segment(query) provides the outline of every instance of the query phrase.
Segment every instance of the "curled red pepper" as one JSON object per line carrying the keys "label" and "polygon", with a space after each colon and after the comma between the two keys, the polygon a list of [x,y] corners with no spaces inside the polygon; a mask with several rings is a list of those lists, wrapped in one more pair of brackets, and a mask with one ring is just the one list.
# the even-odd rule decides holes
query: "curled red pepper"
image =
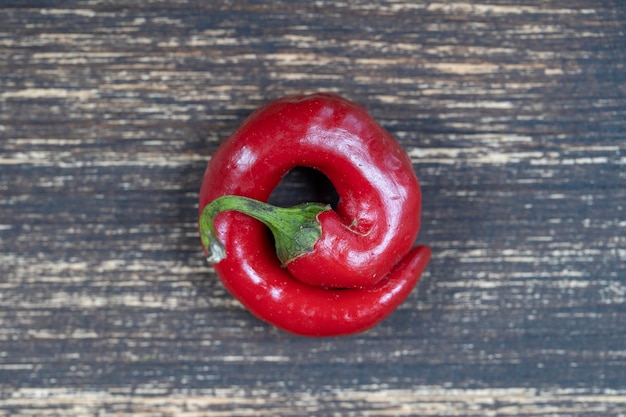
{"label": "curled red pepper", "polygon": [[[224,142],[209,162],[199,195],[200,231],[204,248],[226,288],[256,316],[289,332],[311,336],[329,336],[349,334],[366,330],[387,317],[410,293],[430,259],[430,249],[425,246],[412,247],[420,227],[421,192],[409,158],[396,140],[373,120],[361,106],[330,93],[279,98],[252,113],[232,136]],[[293,168],[301,166],[319,170],[329,178],[340,197],[335,210],[322,204],[308,203],[290,208],[273,207],[265,203],[286,173]],[[269,228],[275,238],[273,243],[263,224]]]}

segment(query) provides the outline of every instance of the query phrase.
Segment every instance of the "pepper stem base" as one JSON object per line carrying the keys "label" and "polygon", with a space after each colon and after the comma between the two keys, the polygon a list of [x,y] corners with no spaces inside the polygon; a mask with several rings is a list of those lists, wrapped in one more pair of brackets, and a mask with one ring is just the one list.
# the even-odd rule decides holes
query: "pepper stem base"
{"label": "pepper stem base", "polygon": [[305,203],[287,208],[278,207],[256,200],[242,196],[227,195],[218,198],[210,202],[203,210],[200,216],[199,223],[200,232],[203,243],[209,255],[206,260],[211,263],[218,263],[227,257],[227,253],[223,244],[216,235],[214,224],[215,216],[224,211],[236,211],[250,216],[264,223],[270,230],[274,237],[277,255],[283,266],[300,256],[312,251],[315,244],[322,234],[322,228],[318,216],[325,211],[331,210],[331,206],[318,203]]}

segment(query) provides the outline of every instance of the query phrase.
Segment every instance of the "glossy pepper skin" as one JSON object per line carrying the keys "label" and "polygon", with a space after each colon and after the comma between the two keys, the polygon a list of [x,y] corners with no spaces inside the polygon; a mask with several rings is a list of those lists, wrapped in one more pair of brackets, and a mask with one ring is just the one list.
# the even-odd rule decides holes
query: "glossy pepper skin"
{"label": "glossy pepper skin", "polygon": [[330,179],[340,198],[335,210],[324,210],[316,216],[321,232],[313,247],[281,263],[263,224],[248,215],[228,210],[216,215],[214,221],[215,233],[224,246],[226,257],[213,265],[227,289],[256,316],[292,333],[311,336],[335,336],[365,331],[387,317],[410,293],[430,259],[430,249],[425,246],[412,247],[420,228],[421,192],[409,158],[396,140],[373,120],[361,106],[338,96],[329,94],[315,94],[304,96],[289,96],[274,101],[252,113],[235,133],[221,145],[207,166],[200,192],[199,209],[201,215],[207,205],[222,196],[241,196],[265,202],[287,172],[298,165],[318,169]]}

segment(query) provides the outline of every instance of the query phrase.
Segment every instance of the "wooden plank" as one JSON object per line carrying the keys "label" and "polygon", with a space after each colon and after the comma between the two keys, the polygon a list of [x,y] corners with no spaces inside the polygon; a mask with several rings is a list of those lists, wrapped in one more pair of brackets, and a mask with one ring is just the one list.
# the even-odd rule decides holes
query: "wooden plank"
{"label": "wooden plank", "polygon": [[[226,3],[189,1],[97,2],[1,1],[0,28],[0,416],[152,415],[157,416],[241,415],[488,415],[621,416],[626,408],[626,220],[626,140],[626,15],[620,1],[514,1],[246,2]],[[219,145],[255,107],[281,95],[321,90],[340,93],[364,105],[407,148],[424,189],[423,228],[418,241],[433,246],[435,256],[416,292],[383,324],[364,334],[334,339],[306,339],[285,334],[256,320],[228,295],[204,260],[196,230],[197,194],[205,165]],[[307,172],[293,175],[275,195],[275,202],[286,203],[312,193]]]}

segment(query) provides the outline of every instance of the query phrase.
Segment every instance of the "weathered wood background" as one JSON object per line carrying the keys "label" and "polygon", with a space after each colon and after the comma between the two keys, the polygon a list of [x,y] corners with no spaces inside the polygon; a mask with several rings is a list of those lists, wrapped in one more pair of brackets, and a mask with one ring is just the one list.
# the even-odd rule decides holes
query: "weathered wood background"
{"label": "weathered wood background", "polygon": [[[0,5],[0,416],[198,416],[409,415],[626,416],[626,5],[619,0],[270,1],[4,1]],[[204,168],[218,146],[255,107],[281,95],[321,90],[340,93],[364,105],[407,148],[424,188],[423,228],[418,241],[432,245],[435,256],[417,290],[387,321],[365,334],[336,339],[312,339],[290,336],[255,319],[227,294],[203,258],[196,230],[197,194]],[[275,198],[286,202],[311,192],[308,178],[293,174]]]}

